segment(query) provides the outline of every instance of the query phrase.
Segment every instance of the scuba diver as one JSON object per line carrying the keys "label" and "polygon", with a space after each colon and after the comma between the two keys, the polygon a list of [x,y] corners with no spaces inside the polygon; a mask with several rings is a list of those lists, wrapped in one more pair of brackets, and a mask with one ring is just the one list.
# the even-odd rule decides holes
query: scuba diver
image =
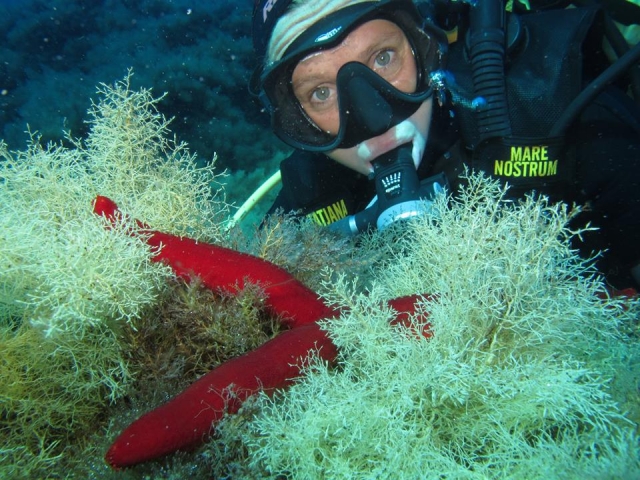
{"label": "scuba diver", "polygon": [[[513,198],[532,192],[585,207],[575,220],[583,226],[589,222],[600,229],[577,240],[576,246],[585,257],[603,251],[596,264],[612,286],[622,288],[640,284],[640,109],[631,96],[640,94],[638,44],[630,49],[605,11],[584,1],[576,8],[557,8],[558,1],[514,2],[508,13],[502,0],[414,2],[410,0],[256,0],[253,19],[254,48],[262,61],[251,79],[251,88],[269,112],[274,133],[295,151],[280,164],[282,188],[268,214],[282,211],[310,218],[337,231],[352,235],[372,228],[383,229],[397,221],[424,214],[434,196],[446,189],[456,195],[466,165],[508,183]],[[605,35],[617,58],[602,48]]]}

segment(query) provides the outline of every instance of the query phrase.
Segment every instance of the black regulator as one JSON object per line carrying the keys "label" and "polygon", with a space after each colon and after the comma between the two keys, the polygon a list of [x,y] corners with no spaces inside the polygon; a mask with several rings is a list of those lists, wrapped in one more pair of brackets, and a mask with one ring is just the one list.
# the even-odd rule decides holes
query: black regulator
{"label": "black regulator", "polygon": [[376,195],[368,207],[362,211],[331,224],[329,228],[339,232],[352,235],[373,228],[382,230],[399,221],[404,221],[424,215],[435,215],[434,206],[435,197],[446,190],[447,182],[444,174],[439,174],[420,181],[416,169],[411,153],[411,144],[405,144],[375,159],[372,163],[374,171],[371,175],[371,180],[375,183]]}

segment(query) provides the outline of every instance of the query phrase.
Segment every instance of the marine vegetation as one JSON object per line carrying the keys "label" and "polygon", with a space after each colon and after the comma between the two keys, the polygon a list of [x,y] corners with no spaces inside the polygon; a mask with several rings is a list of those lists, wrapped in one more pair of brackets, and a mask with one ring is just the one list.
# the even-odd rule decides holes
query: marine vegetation
{"label": "marine vegetation", "polygon": [[173,275],[164,265],[150,262],[151,250],[143,241],[128,234],[132,226],[124,219],[109,228],[91,212],[91,203],[97,192],[109,193],[130,211],[167,231],[210,239],[219,238],[221,221],[227,209],[222,196],[215,198],[212,187],[218,179],[212,167],[196,168],[192,156],[183,145],[167,139],[168,121],[156,111],[156,100],[148,90],[132,91],[129,87],[130,74],[114,86],[102,85],[98,90],[100,100],[90,110],[90,133],[84,142],[68,136],[64,144],[40,145],[38,135],[31,132],[31,141],[24,152],[11,152],[0,142],[0,366],[0,436],[0,478],[46,478],[70,463],[71,453],[83,450],[88,435],[94,434],[109,405],[124,395],[134,380],[126,356],[127,344],[121,339],[159,299]]}
{"label": "marine vegetation", "polygon": [[[0,142],[0,258],[4,268],[0,272],[0,433],[0,478],[123,478],[199,475],[209,479],[208,461],[201,456],[178,455],[124,474],[110,471],[103,458],[116,433],[140,413],[158,406],[219,364],[260,346],[279,330],[274,318],[264,314],[265,290],[259,285],[248,283],[231,294],[205,289],[197,279],[180,279],[156,257],[158,252],[133,218],[141,218],[151,228],[198,242],[209,241],[277,260],[311,283],[319,284],[319,264],[353,270],[366,268],[367,261],[350,262],[350,242],[340,241],[324,232],[277,217],[251,238],[227,228],[228,208],[221,182],[226,179],[215,171],[213,162],[202,167],[184,145],[170,138],[169,122],[155,107],[162,98],[154,98],[149,90],[131,90],[131,72],[121,82],[98,87],[99,100],[89,109],[89,136],[80,140],[67,133],[64,143],[43,145],[36,132],[24,151],[11,151]],[[108,222],[91,211],[97,194],[105,194],[116,200],[126,214]]]}
{"label": "marine vegetation", "polygon": [[[0,393],[0,477],[7,478],[360,478],[632,478],[640,476],[637,424],[640,417],[638,390],[638,300],[610,293],[589,260],[579,258],[569,241],[583,234],[568,227],[575,211],[532,197],[520,202],[506,201],[503,187],[472,173],[461,197],[439,199],[436,219],[425,218],[398,229],[346,242],[305,222],[296,225],[286,218],[274,218],[250,240],[225,230],[228,208],[212,164],[199,168],[184,144],[169,139],[169,122],[156,109],[157,102],[147,90],[131,91],[129,76],[113,86],[99,86],[100,100],[90,109],[89,134],[83,141],[68,135],[63,143],[43,146],[34,132],[24,153],[0,148]],[[295,384],[273,396],[258,395],[222,421],[207,449],[112,473],[102,459],[115,435],[140,414],[156,407],[217,366],[258,347],[279,332],[269,311],[269,285],[252,284],[242,272],[235,272],[244,288],[231,292],[211,291],[182,271],[180,280],[162,263],[149,228],[197,246],[203,242],[250,252],[283,268],[314,291],[339,314],[319,325],[338,350],[331,366],[312,352]],[[398,312],[388,300],[423,293],[411,321],[393,322]],[[111,197],[125,214],[107,221],[91,211],[97,194]]]}
{"label": "marine vegetation", "polygon": [[[273,397],[262,395],[219,426],[220,437],[211,443],[211,451],[234,478],[341,478],[362,479],[385,478],[567,478],[638,478],[640,472],[637,425],[630,419],[638,419],[638,299],[612,296],[591,264],[571,249],[569,240],[585,230],[571,231],[568,226],[576,210],[532,196],[520,202],[507,201],[504,187],[474,173],[458,199],[441,198],[437,205],[438,219],[414,221],[402,232],[392,232],[396,253],[375,270],[375,282],[365,290],[351,280],[326,281],[323,289],[326,302],[341,307],[343,315],[321,323],[338,349],[338,364],[334,369],[316,355],[295,385]],[[429,324],[416,315],[413,326],[392,325],[393,310],[380,307],[382,300],[418,292],[430,292],[419,305]],[[391,238],[376,237],[361,246],[373,249]],[[623,386],[610,387],[630,371],[634,378]],[[429,338],[414,333],[426,326],[432,334]]]}

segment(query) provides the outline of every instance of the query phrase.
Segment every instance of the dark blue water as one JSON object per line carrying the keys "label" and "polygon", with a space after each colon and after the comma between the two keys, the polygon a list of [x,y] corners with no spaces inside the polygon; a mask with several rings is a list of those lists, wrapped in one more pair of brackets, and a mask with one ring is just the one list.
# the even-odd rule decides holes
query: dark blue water
{"label": "dark blue water", "polygon": [[251,0],[220,0],[204,2],[147,0],[139,1],[113,0],[44,1],[40,0],[0,0],[0,136],[13,149],[23,149],[27,138],[26,127],[39,132],[44,141],[59,140],[66,129],[75,137],[83,137],[87,132],[86,115],[99,83],[110,84],[123,78],[129,68],[134,68],[133,87],[151,88],[156,95],[168,94],[158,108],[168,117],[175,117],[170,129],[196,152],[202,161],[210,160],[217,151],[220,166],[235,169],[250,169],[263,158],[271,158],[277,145],[257,102],[247,92],[247,82],[257,61],[253,56],[250,32]]}

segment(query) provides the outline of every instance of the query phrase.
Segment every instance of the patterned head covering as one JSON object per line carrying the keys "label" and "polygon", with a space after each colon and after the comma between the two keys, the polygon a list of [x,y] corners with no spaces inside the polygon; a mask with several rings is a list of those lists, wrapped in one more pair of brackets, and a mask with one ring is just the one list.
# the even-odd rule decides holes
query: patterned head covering
{"label": "patterned head covering", "polygon": [[375,4],[380,0],[295,0],[286,12],[277,22],[271,35],[266,54],[265,63],[268,64],[275,62],[281,59],[286,51],[297,38],[318,21],[343,8],[365,2]]}

